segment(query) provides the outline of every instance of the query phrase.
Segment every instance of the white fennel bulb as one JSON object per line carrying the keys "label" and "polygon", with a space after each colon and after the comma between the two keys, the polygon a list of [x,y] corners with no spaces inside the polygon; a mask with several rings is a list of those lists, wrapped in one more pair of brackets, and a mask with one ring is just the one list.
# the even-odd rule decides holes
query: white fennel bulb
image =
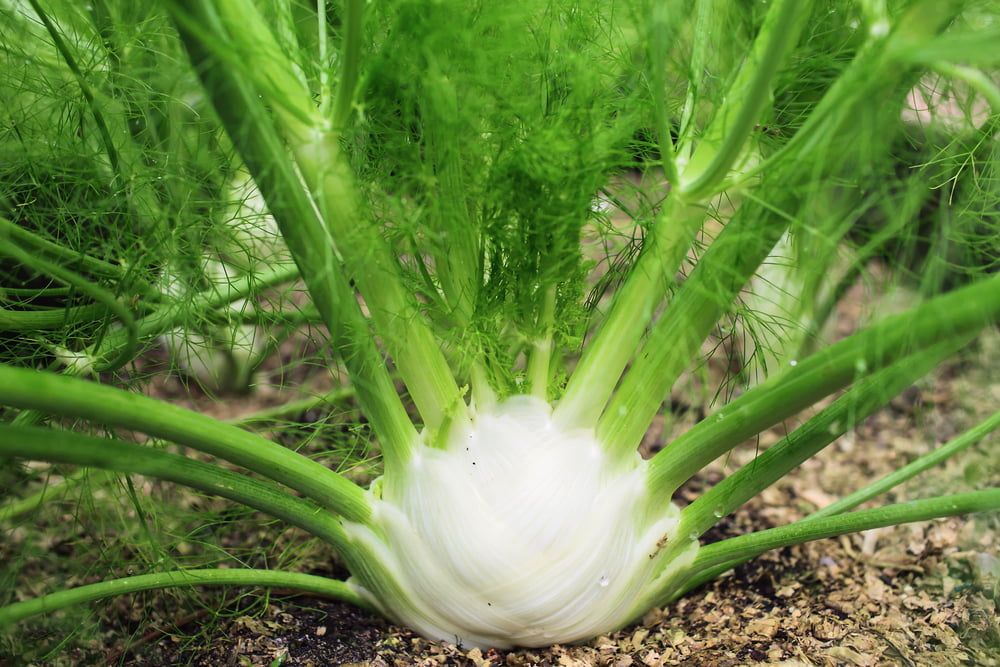
{"label": "white fennel bulb", "polygon": [[451,434],[446,450],[419,446],[402,480],[382,490],[382,499],[373,498],[376,529],[351,526],[355,539],[364,542],[395,581],[401,599],[372,599],[386,614],[427,636],[470,646],[542,646],[585,639],[621,627],[645,611],[643,595],[652,581],[687,564],[698,547],[695,542],[666,569],[657,557],[663,545],[675,537],[680,512],[672,504],[649,513],[643,465],[638,458],[626,469],[612,464],[590,430],[566,430],[553,422],[549,405],[534,397],[516,396],[476,416],[470,429]]}

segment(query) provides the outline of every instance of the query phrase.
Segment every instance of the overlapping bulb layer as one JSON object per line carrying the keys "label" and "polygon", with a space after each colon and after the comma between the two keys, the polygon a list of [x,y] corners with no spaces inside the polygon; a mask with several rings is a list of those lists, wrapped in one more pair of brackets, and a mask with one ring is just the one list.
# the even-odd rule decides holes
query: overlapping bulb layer
{"label": "overlapping bulb layer", "polygon": [[[377,601],[388,615],[429,637],[476,646],[540,646],[583,639],[621,627],[643,610],[641,601],[662,565],[655,556],[665,541],[674,540],[679,512],[672,504],[648,520],[642,462],[622,469],[611,464],[590,430],[563,430],[552,421],[550,407],[541,400],[520,395],[476,416],[471,430],[452,434],[448,449],[418,448],[404,482],[396,484],[373,504],[383,536],[363,528],[356,531],[392,575],[405,599]],[[679,560],[693,558],[695,545]]]}

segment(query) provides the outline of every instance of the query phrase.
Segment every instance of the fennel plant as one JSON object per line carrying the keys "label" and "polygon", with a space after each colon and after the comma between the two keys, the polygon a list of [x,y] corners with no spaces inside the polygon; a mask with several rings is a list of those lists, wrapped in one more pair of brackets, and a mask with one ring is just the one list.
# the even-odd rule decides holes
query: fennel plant
{"label": "fennel plant", "polygon": [[[702,546],[706,531],[970,342],[1000,317],[996,230],[998,89],[989,74],[996,65],[997,17],[992,4],[922,0],[584,3],[568,0],[511,3],[168,0],[150,7],[98,0],[84,8],[37,0],[4,0],[4,51],[19,64],[2,75],[13,102],[5,112],[4,150],[14,156],[27,145],[41,153],[6,171],[0,232],[6,302],[0,322],[12,337],[0,373],[0,402],[11,410],[0,430],[0,456],[151,476],[227,498],[313,534],[332,546],[352,575],[347,582],[278,569],[163,569],[49,593],[0,608],[2,624],[96,599],[158,587],[228,585],[294,588],[363,605],[433,638],[480,646],[537,646],[584,639],[613,630],[765,550],[874,527],[1000,508],[1000,488],[850,511],[929,466],[925,459],[800,522]],[[305,321],[323,324],[382,453],[382,473],[366,487],[262,435],[123,388],[147,344],[194,322],[294,328]],[[794,341],[759,368],[763,378],[645,461],[636,448],[682,374],[700,364],[705,342],[735,316]],[[921,254],[952,269],[924,282],[924,302],[832,343],[820,331],[843,286],[823,282],[831,274],[853,283],[875,254],[922,237],[924,204],[940,183],[951,183]],[[671,502],[681,485],[730,449],[834,396],[781,441],[684,508]],[[947,81],[964,100],[994,105],[985,122],[913,131],[902,118],[911,92],[929,78]],[[227,226],[235,180],[249,173],[295,266]],[[762,318],[745,290],[777,247],[788,247],[797,278],[781,284],[784,315]],[[249,260],[222,281],[204,276],[203,252],[231,243]],[[310,305],[291,315],[254,299],[267,289],[288,290],[296,278],[307,287]],[[626,193],[609,185],[635,166],[668,185]],[[80,162],[78,178],[24,176],[69,156]],[[998,427],[996,416],[947,446],[949,456]],[[856,247],[847,269],[833,271],[839,248]],[[601,191],[622,215],[611,217],[594,204]],[[153,444],[128,441],[122,431],[142,432]],[[174,290],[178,273],[195,287]]]}

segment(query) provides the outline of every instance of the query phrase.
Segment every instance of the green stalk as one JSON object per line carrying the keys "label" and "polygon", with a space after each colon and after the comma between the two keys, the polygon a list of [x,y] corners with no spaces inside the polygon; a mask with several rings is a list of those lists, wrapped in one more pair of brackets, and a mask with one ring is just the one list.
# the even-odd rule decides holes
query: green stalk
{"label": "green stalk", "polygon": [[148,574],[109,580],[61,591],[0,608],[0,627],[8,626],[34,616],[53,612],[73,606],[120,595],[149,590],[193,586],[241,586],[291,589],[343,601],[365,609],[371,608],[350,584],[320,576],[270,570],[248,569],[192,569]]}
{"label": "green stalk", "polygon": [[363,491],[354,484],[318,463],[264,438],[206,416],[141,395],[78,379],[0,365],[0,404],[86,419],[95,422],[135,430],[225,459],[299,491],[324,507],[353,521],[367,522],[371,511]]}
{"label": "green stalk", "polygon": [[755,124],[770,101],[774,77],[789,52],[796,44],[812,7],[812,2],[807,0],[777,0],[770,7],[750,53],[726,94],[725,102],[721,105],[689,161],[682,170],[678,195],[688,201],[697,201],[711,194],[722,181],[742,150]]}
{"label": "green stalk", "polygon": [[93,471],[87,468],[82,468],[64,477],[60,483],[46,483],[42,489],[25,497],[6,502],[0,505],[0,523],[8,521],[33,511],[48,502],[60,500],[66,496],[70,491],[85,482],[99,486],[113,478],[114,474],[107,471]]}
{"label": "green stalk", "polygon": [[540,338],[534,341],[528,353],[527,370],[526,374],[529,389],[533,395],[543,400],[548,400],[548,384],[552,357],[553,339],[553,329],[556,297],[555,288],[553,287],[546,291],[542,308],[537,325],[541,330]]}
{"label": "green stalk", "polygon": [[1000,510],[1000,488],[977,491],[914,501],[805,521],[731,538],[702,547],[689,569],[695,574],[680,585],[671,587],[659,599],[659,604],[665,604],[677,599],[696,587],[713,579],[726,571],[767,551],[815,540],[872,529],[966,514]]}
{"label": "green stalk", "polygon": [[671,300],[665,312],[654,326],[599,421],[597,431],[599,441],[619,459],[634,452],[675,381],[696,356],[702,344],[739,292],[766,258],[787,227],[787,221],[750,204],[744,204],[698,262],[694,270]]}
{"label": "green stalk", "polygon": [[[366,300],[370,312],[428,429],[434,433],[452,419],[465,419],[465,405],[443,355],[413,299],[402,286],[399,269],[379,231],[361,215],[353,178],[337,145],[338,138],[319,117],[307,92],[301,89],[290,70],[279,66],[283,59],[274,38],[253,5],[239,0],[220,0],[217,9],[205,0],[184,0],[187,12],[178,10],[173,13],[189,53],[231,137],[255,177],[310,290],[317,307],[331,331],[344,333],[342,353],[371,420],[386,441],[387,467],[391,470],[404,460],[414,440],[412,427],[378,354],[340,264],[344,259]],[[295,156],[296,172],[261,96],[274,101],[278,120]],[[217,57],[218,43],[234,48],[247,61],[231,67]],[[243,72],[252,70],[252,84],[263,86],[255,90]],[[303,191],[301,173],[313,197]],[[392,455],[389,447],[397,447],[399,456]]]}
{"label": "green stalk", "polygon": [[[156,310],[137,320],[138,337],[142,340],[148,340],[184,324],[193,318],[202,319],[207,313],[240,300],[253,298],[268,289],[295,280],[298,276],[298,270],[295,266],[279,264],[273,268],[231,280],[222,285],[214,285],[197,293],[179,298],[165,300]],[[126,332],[118,330],[110,333],[91,355],[96,358],[106,357],[127,344]]]}
{"label": "green stalk", "polygon": [[[679,3],[658,2],[653,4],[648,35],[651,73],[650,80],[654,109],[656,116],[655,125],[665,180],[672,185],[678,183],[679,175],[675,150],[671,134],[670,113],[666,100],[666,70],[670,48],[672,47],[678,31],[677,16],[680,12]],[[707,3],[699,3],[700,7]]]}
{"label": "green stalk", "polygon": [[673,280],[673,275],[679,268],[705,216],[701,208],[683,205],[677,197],[670,197],[659,215],[638,259],[621,289],[616,292],[609,313],[599,327],[595,337],[584,346],[579,362],[569,379],[564,394],[556,408],[554,418],[567,425],[585,428],[595,426],[625,367],[636,349],[655,311]]}
{"label": "green stalk", "polygon": [[[76,252],[46,239],[0,215],[0,234],[23,246],[28,245],[35,251],[49,258],[71,266],[76,270],[85,272],[95,277],[115,279],[117,281],[125,282],[127,278],[126,272],[123,268],[85,254]],[[160,297],[159,291],[145,282],[135,281],[134,286],[147,298],[155,299]],[[4,291],[14,292],[4,287]]]}
{"label": "green stalk", "polygon": [[981,95],[991,107],[994,114],[1000,114],[1000,88],[983,72],[977,69],[949,63],[938,62],[931,64],[933,68],[944,76],[964,82],[973,90]]}
{"label": "green stalk", "polygon": [[[342,131],[349,123],[360,70],[361,52],[363,37],[364,0],[345,0],[343,23],[343,41],[340,60],[341,76],[333,106],[332,123],[335,131]],[[325,35],[327,27],[320,24],[321,35]],[[325,7],[321,15],[325,16]]]}
{"label": "green stalk", "polygon": [[648,477],[651,490],[662,499],[669,499],[677,488],[706,465],[733,447],[769,427],[795,414],[860,377],[946,338],[974,331],[1000,318],[1000,275],[967,286],[931,300],[911,311],[890,317],[801,361],[794,367],[754,388],[684,434],[659,453],[649,462]]}
{"label": "green stalk", "polygon": [[688,161],[690,157],[693,122],[707,66],[709,49],[718,39],[716,32],[719,26],[725,25],[720,7],[725,7],[724,0],[705,0],[696,4],[693,10],[695,15],[693,27],[691,57],[688,75],[688,85],[679,123],[678,142],[679,159]]}
{"label": "green stalk", "polygon": [[860,381],[830,406],[820,412],[779,442],[703,494],[682,511],[680,534],[700,535],[724,517],[728,515],[869,416],[912,383],[927,373],[938,363],[969,342],[969,335],[935,345],[875,374]]}
{"label": "green stalk", "polygon": [[89,281],[72,271],[26,251],[6,237],[3,228],[0,228],[0,255],[5,255],[28,267],[52,277],[100,303],[119,320],[122,326],[123,343],[107,361],[98,358],[94,369],[101,371],[109,371],[116,370],[134,358],[138,345],[138,329],[134,317],[128,308],[123,304],[110,292],[96,284]]}
{"label": "green stalk", "polygon": [[334,345],[346,365],[363,407],[381,442],[387,473],[390,477],[404,465],[417,438],[417,434],[397,393],[352,289],[341,269],[330,234],[311,199],[303,188],[301,178],[272,122],[269,112],[255,93],[238,74],[236,69],[219,61],[203,42],[204,27],[216,25],[218,18],[206,9],[202,23],[191,25],[192,17],[176,9],[175,18],[191,58],[215,104],[221,118],[257,182],[308,287],[313,301],[329,331]]}
{"label": "green stalk", "polygon": [[846,496],[809,515],[805,520],[809,521],[844,513],[871,499],[883,494],[923,472],[947,460],[972,445],[978,442],[1000,427],[1000,410],[989,418],[938,448],[919,457],[915,460],[857,491]]}
{"label": "green stalk", "polygon": [[349,559],[353,549],[339,519],[311,501],[293,496],[277,485],[253,479],[245,475],[164,451],[131,443],[47,428],[0,425],[0,454],[10,457],[94,467],[124,473],[139,474],[176,483],[237,502],[282,520],[326,541]]}
{"label": "green stalk", "polygon": [[682,172],[679,191],[669,198],[624,286],[615,296],[611,310],[594,339],[585,349],[554,414],[561,423],[582,427],[595,426],[627,364],[682,262],[705,215],[695,203],[711,195],[737,156],[771,94],[771,82],[787,52],[796,42],[812,3],[805,0],[778,0],[770,9],[747,62],[736,78],[723,105],[717,112],[691,160]]}
{"label": "green stalk", "polygon": [[[98,472],[84,468],[67,475],[60,483],[47,484],[40,490],[28,496],[0,504],[0,523],[7,521],[35,510],[46,502],[63,498],[68,492],[85,481],[98,487],[115,476],[107,471]],[[288,415],[306,411],[326,404],[339,402],[356,395],[352,386],[334,388],[324,394],[287,402],[270,408],[266,408],[235,419],[224,420],[228,423],[241,426],[265,424],[278,421]],[[15,425],[27,425],[18,423],[15,419]]]}
{"label": "green stalk", "polygon": [[90,304],[63,308],[31,309],[20,310],[10,309],[0,307],[0,331],[31,332],[59,329],[71,324],[101,319],[109,310],[102,304]]}

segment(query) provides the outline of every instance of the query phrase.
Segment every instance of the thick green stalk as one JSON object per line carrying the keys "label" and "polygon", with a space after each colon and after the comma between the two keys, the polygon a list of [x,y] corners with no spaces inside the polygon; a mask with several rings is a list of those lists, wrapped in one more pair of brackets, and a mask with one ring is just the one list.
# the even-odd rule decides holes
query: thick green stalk
{"label": "thick green stalk", "polygon": [[701,258],[692,273],[671,300],[666,310],[654,326],[599,421],[597,431],[599,441],[619,458],[634,452],[676,380],[698,354],[702,343],[719,321],[739,292],[766,258],[787,227],[787,221],[752,204],[744,204]]}
{"label": "thick green stalk", "polygon": [[921,473],[947,460],[968,447],[978,442],[1000,427],[1000,410],[989,418],[938,448],[919,457],[915,460],[857,491],[846,496],[809,515],[806,520],[814,520],[846,512],[871,499],[881,495]]}
{"label": "thick green stalk", "polygon": [[675,600],[698,586],[711,580],[728,570],[767,551],[815,540],[872,529],[965,514],[1000,511],[1000,488],[977,491],[914,501],[805,521],[731,538],[702,547],[689,570],[693,574],[680,585],[675,584],[660,594],[658,604],[665,604]]}
{"label": "thick green stalk", "polygon": [[[465,404],[441,350],[413,300],[402,284],[398,267],[378,229],[363,216],[352,175],[338,147],[338,138],[314,107],[308,92],[300,85],[254,4],[240,0],[183,0],[188,11],[173,12],[190,55],[227,130],[254,175],[328,327],[344,335],[342,353],[373,424],[383,429],[383,437],[401,438],[407,429],[402,420],[405,413],[369,334],[341,266],[343,260],[359,287],[377,327],[428,429],[433,433],[453,419],[465,418]],[[295,157],[296,173],[262,96],[273,103],[275,117]],[[236,65],[219,58],[216,51],[228,47],[245,61]],[[414,439],[411,434],[395,445],[402,461]],[[387,468],[397,465],[387,447]],[[303,177],[312,196],[302,189]]]}
{"label": "thick green stalk", "polygon": [[60,591],[0,608],[0,627],[7,626],[37,615],[50,613],[73,606],[120,595],[149,590],[193,586],[236,586],[278,588],[285,588],[340,600],[368,610],[369,606],[350,584],[320,576],[270,570],[244,569],[192,569],[148,574],[110,580]]}
{"label": "thick green stalk", "polygon": [[275,484],[253,479],[245,475],[158,449],[110,439],[45,428],[0,425],[0,454],[9,457],[93,467],[124,473],[139,474],[176,483],[231,500],[273,516],[325,540],[350,559],[352,548],[339,519],[311,501],[293,496]]}
{"label": "thick green stalk", "polygon": [[669,198],[624,286],[615,296],[611,310],[594,339],[585,349],[556,410],[555,417],[563,423],[583,427],[593,427],[602,413],[626,365],[639,345],[641,338],[687,252],[704,217],[703,211],[694,204],[711,195],[736,158],[771,94],[771,83],[784,57],[796,41],[812,2],[797,0],[778,0],[770,9],[748,59],[690,161],[682,171],[680,189]]}
{"label": "thick green stalk", "polygon": [[306,457],[264,438],[206,416],[138,394],[70,377],[0,365],[0,404],[63,416],[70,416],[138,431],[210,454],[244,467],[299,491],[321,505],[353,521],[367,522],[371,511],[363,491],[351,482]]}
{"label": "thick green stalk", "polygon": [[334,345],[346,365],[362,405],[380,440],[389,477],[407,460],[417,436],[373,339],[366,320],[336,256],[330,233],[313,202],[303,187],[301,179],[265,107],[258,96],[238,74],[237,68],[217,59],[204,43],[204,30],[218,21],[213,12],[196,14],[203,22],[192,26],[193,17],[179,9],[175,17],[191,58],[215,104],[216,109],[256,180],[308,287],[313,301],[329,331]]}
{"label": "thick green stalk", "polygon": [[570,377],[563,395],[553,416],[563,424],[579,427],[592,427],[596,425],[626,365],[633,355],[648,325],[680,266],[704,218],[703,208],[683,205],[677,197],[670,197],[659,215],[638,259],[621,289],[615,294],[610,311],[599,327],[595,336],[584,348],[579,362]]}
{"label": "thick green stalk", "polygon": [[774,77],[789,52],[796,44],[812,7],[811,0],[777,0],[771,6],[747,58],[726,94],[725,102],[720,106],[689,161],[681,171],[678,195],[688,201],[697,201],[712,194],[725,177],[742,150],[762,112],[770,102]]}
{"label": "thick green stalk", "polygon": [[88,322],[101,319],[108,311],[107,307],[101,304],[90,304],[63,308],[29,309],[19,310],[0,307],[0,331],[35,332],[46,330],[61,329],[65,326],[83,322]]}
{"label": "thick green stalk", "polygon": [[1000,319],[1000,276],[995,276],[928,301],[912,311],[889,317],[879,323],[798,362],[796,366],[754,388],[684,434],[650,460],[648,483],[660,499],[668,500],[679,486],[713,460],[741,442],[803,409],[866,374],[946,338],[977,330],[989,323]]}
{"label": "thick green stalk", "polygon": [[[17,517],[35,510],[46,502],[60,499],[83,481],[98,487],[115,476],[112,472],[104,471],[97,472],[84,468],[64,477],[60,483],[47,484],[42,489],[25,497],[12,500],[0,504],[0,523]],[[354,397],[355,392],[352,386],[334,388],[324,394],[287,402],[270,408],[266,408],[238,418],[225,420],[227,423],[241,426],[265,424],[278,421],[287,416]],[[15,425],[28,425],[15,420]]]}
{"label": "thick green stalk", "polygon": [[831,405],[820,412],[779,442],[703,494],[682,511],[680,534],[700,535],[755,496],[869,416],[912,383],[930,371],[936,364],[965,345],[971,337],[966,336],[937,344],[894,365],[860,381]]}

